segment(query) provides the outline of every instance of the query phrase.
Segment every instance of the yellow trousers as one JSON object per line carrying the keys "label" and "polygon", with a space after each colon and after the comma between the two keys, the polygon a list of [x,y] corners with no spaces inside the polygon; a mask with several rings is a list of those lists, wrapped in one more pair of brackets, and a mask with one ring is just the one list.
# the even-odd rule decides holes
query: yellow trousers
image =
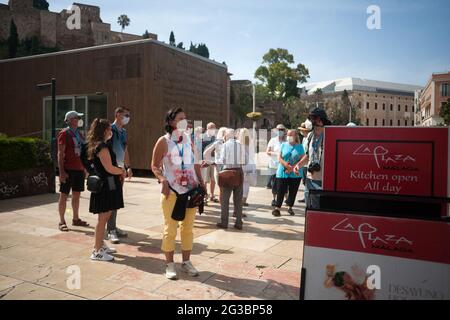
{"label": "yellow trousers", "polygon": [[184,221],[179,221],[172,219],[171,215],[176,202],[176,195],[171,192],[167,198],[161,193],[161,204],[164,215],[164,231],[161,249],[164,252],[171,252],[175,250],[175,244],[177,232],[178,225],[180,225],[181,241],[181,249],[184,251],[191,251],[193,247],[193,229],[197,208],[190,208],[186,209],[186,213]]}

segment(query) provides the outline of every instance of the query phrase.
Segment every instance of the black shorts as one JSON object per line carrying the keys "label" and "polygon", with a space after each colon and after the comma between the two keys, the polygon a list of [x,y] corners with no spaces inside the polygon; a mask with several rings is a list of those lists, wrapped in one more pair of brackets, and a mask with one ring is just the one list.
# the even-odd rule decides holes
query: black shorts
{"label": "black shorts", "polygon": [[60,192],[65,194],[69,194],[71,189],[72,189],[73,192],[80,192],[84,191],[85,183],[85,178],[84,171],[74,170],[66,170],[68,177],[65,183],[61,183],[60,186]]}

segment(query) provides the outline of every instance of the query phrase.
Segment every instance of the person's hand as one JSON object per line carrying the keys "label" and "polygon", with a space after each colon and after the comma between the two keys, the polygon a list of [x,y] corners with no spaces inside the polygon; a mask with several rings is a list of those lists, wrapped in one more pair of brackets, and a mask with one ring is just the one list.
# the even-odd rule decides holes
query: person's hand
{"label": "person's hand", "polygon": [[203,160],[201,164],[201,168],[205,168],[210,166],[207,162],[206,160]]}
{"label": "person's hand", "polygon": [[127,173],[125,169],[122,169],[121,178],[120,176],[121,181],[124,181],[127,175]]}
{"label": "person's hand", "polygon": [[285,170],[287,174],[288,172],[288,174],[292,172],[293,172],[293,167],[291,165],[287,165],[286,169]]}
{"label": "person's hand", "polygon": [[66,183],[68,176],[68,174],[64,171],[60,171],[59,177],[60,183]]}
{"label": "person's hand", "polygon": [[299,175],[299,167],[297,165],[293,168],[293,172],[296,174],[294,175]]}
{"label": "person's hand", "polygon": [[161,183],[162,184],[161,189],[161,193],[165,195],[166,199],[169,196],[170,192],[170,190],[169,185],[167,180],[163,180]]}
{"label": "person's hand", "polygon": [[128,168],[127,171],[127,176],[129,179],[130,181],[133,176],[133,173],[131,168]]}

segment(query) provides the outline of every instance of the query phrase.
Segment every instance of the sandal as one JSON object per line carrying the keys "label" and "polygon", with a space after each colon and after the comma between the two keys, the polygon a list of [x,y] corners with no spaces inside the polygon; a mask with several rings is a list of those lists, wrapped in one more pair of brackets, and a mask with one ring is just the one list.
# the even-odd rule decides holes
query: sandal
{"label": "sandal", "polygon": [[59,223],[59,230],[64,232],[68,232],[69,230],[66,223]]}
{"label": "sandal", "polygon": [[72,220],[72,225],[75,226],[82,226],[86,227],[90,225],[87,222],[80,219],[76,220]]}

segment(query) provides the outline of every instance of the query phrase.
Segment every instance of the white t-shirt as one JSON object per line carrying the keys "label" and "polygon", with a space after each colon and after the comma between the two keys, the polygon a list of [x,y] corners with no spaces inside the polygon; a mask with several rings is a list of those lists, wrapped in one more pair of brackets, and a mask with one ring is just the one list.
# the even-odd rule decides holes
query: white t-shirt
{"label": "white t-shirt", "polygon": [[269,162],[269,168],[273,169],[277,169],[278,167],[279,162],[278,161],[278,155],[279,151],[280,153],[282,141],[281,143],[280,140],[278,136],[271,138],[267,146],[268,149],[271,148],[271,151],[277,153],[277,154],[273,155],[271,155],[271,158]]}

